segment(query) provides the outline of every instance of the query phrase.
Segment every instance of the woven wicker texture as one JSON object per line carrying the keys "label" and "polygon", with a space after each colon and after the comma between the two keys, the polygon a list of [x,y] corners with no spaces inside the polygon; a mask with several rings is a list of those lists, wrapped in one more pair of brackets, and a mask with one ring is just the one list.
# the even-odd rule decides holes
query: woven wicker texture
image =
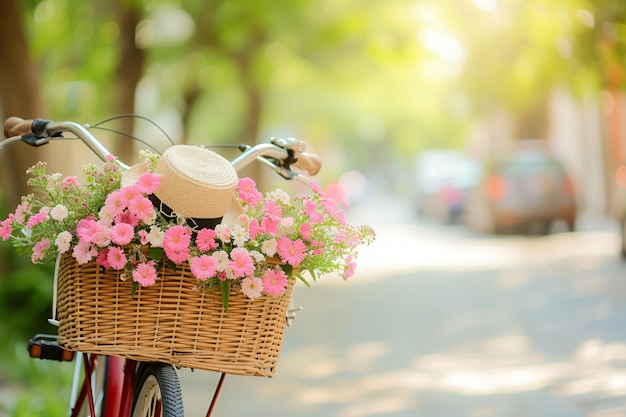
{"label": "woven wicker texture", "polygon": [[59,341],[62,346],[71,350],[122,357],[142,361],[158,361],[191,368],[241,375],[270,377],[274,375],[283,339],[286,312],[295,280],[290,280],[286,293],[279,297],[265,295],[255,300],[250,300],[238,291],[231,291],[228,316],[223,309],[220,291],[198,291],[195,287],[197,282],[186,267],[181,266],[175,271],[164,267],[156,285],[138,289],[135,296],[131,297],[131,281],[120,281],[118,272],[104,269],[94,262],[78,265],[74,258],[66,254],[60,262],[58,294]]}

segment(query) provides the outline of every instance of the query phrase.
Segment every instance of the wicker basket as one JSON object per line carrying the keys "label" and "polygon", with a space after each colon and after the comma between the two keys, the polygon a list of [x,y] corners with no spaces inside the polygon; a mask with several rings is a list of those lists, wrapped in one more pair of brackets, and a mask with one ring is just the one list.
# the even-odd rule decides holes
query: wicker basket
{"label": "wicker basket", "polygon": [[67,349],[127,358],[142,361],[158,361],[185,367],[241,375],[273,377],[281,348],[288,307],[295,280],[290,279],[286,293],[281,296],[264,296],[252,301],[238,291],[231,291],[228,314],[223,309],[220,291],[198,291],[195,287],[197,282],[185,265],[174,270],[164,267],[156,284],[152,286],[138,289],[135,295],[131,297],[132,282],[119,280],[119,271],[105,270],[94,262],[80,265],[71,256],[64,254],[59,265],[58,310],[60,344]]}

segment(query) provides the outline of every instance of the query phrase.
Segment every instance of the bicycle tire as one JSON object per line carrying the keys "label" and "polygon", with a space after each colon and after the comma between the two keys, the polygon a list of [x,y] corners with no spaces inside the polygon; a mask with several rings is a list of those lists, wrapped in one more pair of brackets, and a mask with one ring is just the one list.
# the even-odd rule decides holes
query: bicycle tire
{"label": "bicycle tire", "polygon": [[175,369],[171,364],[157,363],[143,363],[140,368],[139,377],[135,386],[133,404],[131,417],[152,417],[156,416],[167,417],[183,417],[184,415],[182,396],[179,380]]}

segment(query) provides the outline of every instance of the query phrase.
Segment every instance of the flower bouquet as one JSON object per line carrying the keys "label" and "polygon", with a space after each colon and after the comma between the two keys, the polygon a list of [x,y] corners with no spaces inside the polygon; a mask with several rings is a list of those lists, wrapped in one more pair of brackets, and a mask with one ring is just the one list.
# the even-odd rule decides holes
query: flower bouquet
{"label": "flower bouquet", "polygon": [[[211,196],[224,191],[224,197],[212,206],[223,206],[220,210],[199,217],[215,217],[207,228],[203,218],[182,214],[183,208],[171,209],[179,199],[198,194],[193,192],[166,201],[164,187],[167,177],[161,168],[165,156],[142,151],[143,163],[124,172],[113,157],[100,166],[85,166],[86,181],[81,185],[75,177],[46,173],[46,163],[40,162],[28,170],[31,177],[28,183],[36,192],[24,197],[13,213],[0,223],[0,238],[11,240],[19,253],[29,253],[33,263],[53,262],[58,257],[63,260],[60,273],[87,282],[94,281],[115,285],[115,305],[119,306],[133,299],[145,305],[151,291],[166,286],[170,275],[184,275],[184,291],[199,299],[219,294],[219,312],[213,305],[211,314],[220,316],[220,320],[239,320],[232,304],[254,305],[258,299],[272,302],[285,297],[298,278],[308,285],[322,275],[334,273],[346,279],[355,273],[358,246],[372,243],[376,235],[370,227],[350,225],[340,206],[314,183],[308,195],[291,197],[282,189],[261,194],[251,178],[236,178],[230,193],[220,185],[211,190]],[[139,344],[146,335],[145,331],[120,353],[101,348],[118,334],[103,336],[90,351],[80,344],[66,343],[70,348],[149,360],[156,359],[135,356],[148,348]],[[223,359],[218,366],[184,362],[189,352],[180,352],[175,346],[169,348],[165,361],[186,366],[222,371],[240,352]],[[89,313],[71,310],[90,303],[81,300],[61,315],[60,336],[67,320],[66,329],[79,327],[79,321]],[[161,292],[151,303],[163,306],[178,303],[183,290],[177,289],[174,301],[166,302]],[[163,338],[184,344],[169,328],[166,333],[154,334],[155,347]],[[59,296],[79,292],[75,281],[59,285]],[[198,357],[208,350],[220,350],[217,346],[206,347],[194,341],[191,356]],[[115,328],[119,327],[122,317],[131,316],[131,327],[139,321],[139,313],[115,314]],[[271,376],[274,367],[270,364],[271,371],[258,371],[258,365],[252,373]],[[164,326],[162,320],[148,324],[150,328]],[[80,338],[93,338],[93,325],[89,324],[89,335]],[[126,177],[130,171],[136,172],[130,181]],[[193,309],[203,309],[204,300]],[[282,339],[282,327],[279,328],[279,346]],[[141,320],[153,314],[143,312]],[[239,373],[237,369],[228,369],[229,373]],[[280,309],[287,309],[283,299]],[[196,320],[207,322],[206,316]],[[124,295],[118,288],[127,288]],[[251,374],[248,369],[241,374]]]}

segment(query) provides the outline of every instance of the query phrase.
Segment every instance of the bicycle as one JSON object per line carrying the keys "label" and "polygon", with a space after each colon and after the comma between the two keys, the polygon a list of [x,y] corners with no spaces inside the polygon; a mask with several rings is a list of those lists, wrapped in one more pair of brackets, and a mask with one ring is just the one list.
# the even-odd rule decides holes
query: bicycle
{"label": "bicycle", "polygon": [[[182,394],[175,366],[169,363],[145,361],[91,353],[75,352],[60,346],[56,335],[39,335],[33,337],[28,344],[30,357],[48,360],[65,361],[76,361],[68,415],[72,417],[98,416],[105,417],[130,417],[153,416],[176,417],[183,416]],[[237,172],[255,161],[259,161],[287,180],[296,179],[309,185],[309,178],[301,173],[314,175],[319,171],[321,163],[317,155],[306,152],[306,143],[297,140],[272,138],[270,142],[252,146],[240,145],[241,154],[230,162]],[[55,122],[41,119],[25,120],[11,116],[4,123],[5,140],[0,142],[0,150],[7,145],[21,141],[33,146],[41,146],[55,140],[79,139],[104,162],[112,153],[89,131],[90,126],[70,121]],[[227,372],[222,372],[206,416],[211,416]],[[291,305],[287,312],[285,319],[289,326],[298,310]],[[60,322],[56,318],[56,289],[50,324],[58,326]],[[116,161],[122,169],[127,170],[130,166],[120,161]],[[75,137],[68,137],[63,135],[71,133]],[[81,382],[81,366],[84,376]],[[55,273],[55,287],[57,277]]]}

